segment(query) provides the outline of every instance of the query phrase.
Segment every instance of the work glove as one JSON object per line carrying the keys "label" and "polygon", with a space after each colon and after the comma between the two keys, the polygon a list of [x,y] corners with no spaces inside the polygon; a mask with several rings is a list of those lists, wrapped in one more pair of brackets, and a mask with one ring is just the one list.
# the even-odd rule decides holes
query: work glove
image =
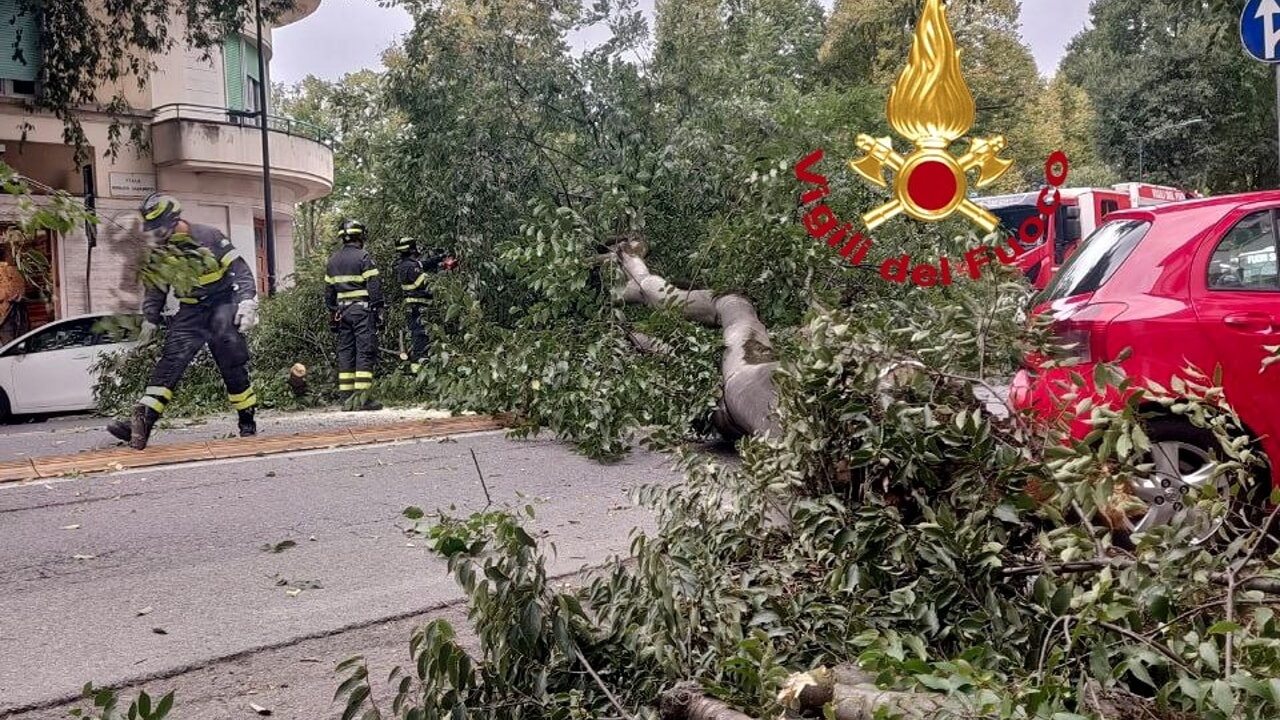
{"label": "work glove", "polygon": [[158,328],[158,325],[148,320],[144,320],[141,325],[138,340],[138,344],[145,344],[149,342],[153,339]]}
{"label": "work glove", "polygon": [[443,262],[443,265],[446,270],[451,270],[457,266],[457,260],[452,257],[446,257]]}
{"label": "work glove", "polygon": [[244,335],[248,330],[257,325],[259,321],[258,310],[258,303],[256,299],[248,299],[240,302],[237,309],[234,322],[238,330]]}

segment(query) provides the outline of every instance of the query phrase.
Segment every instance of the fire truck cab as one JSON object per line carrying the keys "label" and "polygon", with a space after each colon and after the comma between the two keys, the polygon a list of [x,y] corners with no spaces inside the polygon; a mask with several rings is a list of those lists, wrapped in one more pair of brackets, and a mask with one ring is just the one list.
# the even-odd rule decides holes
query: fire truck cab
{"label": "fire truck cab", "polygon": [[1198,196],[1175,188],[1142,183],[1124,183],[1105,188],[1061,188],[1060,195],[1062,206],[1051,221],[1037,213],[1038,192],[975,198],[974,202],[988,209],[1000,219],[1002,235],[1018,237],[1019,229],[1028,218],[1039,216],[1046,223],[1045,232],[1037,245],[1029,246],[1016,262],[1035,288],[1044,289],[1056,271],[1082,240],[1092,234],[1110,213],[1120,209],[1165,204]]}

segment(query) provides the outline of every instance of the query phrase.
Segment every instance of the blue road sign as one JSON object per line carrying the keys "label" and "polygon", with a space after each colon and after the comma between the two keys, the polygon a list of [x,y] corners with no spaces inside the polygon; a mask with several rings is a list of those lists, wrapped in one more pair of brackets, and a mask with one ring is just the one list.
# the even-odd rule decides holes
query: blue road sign
{"label": "blue road sign", "polygon": [[1248,0],[1243,9],[1240,21],[1241,40],[1245,48],[1255,59],[1270,63],[1280,62],[1280,0]]}

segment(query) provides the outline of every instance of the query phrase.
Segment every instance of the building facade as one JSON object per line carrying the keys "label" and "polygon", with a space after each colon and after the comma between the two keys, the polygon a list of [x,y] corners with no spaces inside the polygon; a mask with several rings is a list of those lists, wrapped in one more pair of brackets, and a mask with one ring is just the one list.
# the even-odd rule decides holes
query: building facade
{"label": "building facade", "polygon": [[[37,194],[46,186],[82,197],[87,175],[93,180],[100,223],[92,250],[85,232],[50,233],[21,245],[8,231],[0,248],[0,261],[13,263],[22,258],[32,268],[42,254],[48,261],[45,276],[31,282],[25,304],[29,328],[53,319],[86,313],[135,310],[139,307],[137,209],[141,200],[155,190],[174,195],[184,204],[184,219],[220,228],[255,267],[260,293],[266,289],[267,261],[263,183],[261,117],[247,114],[259,110],[259,87],[270,86],[271,32],[264,29],[265,78],[259,69],[256,32],[252,24],[229,38],[207,58],[179,41],[171,54],[155,59],[158,69],[141,88],[135,80],[99,91],[103,104],[122,91],[131,109],[121,122],[140,121],[150,141],[146,152],[126,147],[113,159],[106,156],[111,118],[96,108],[82,108],[79,116],[93,150],[90,168],[76,166],[73,148],[62,142],[63,124],[52,116],[28,113],[25,104],[39,92],[40,25],[37,17],[19,11],[17,0],[0,1],[0,159],[34,181]],[[293,218],[297,203],[326,196],[333,188],[333,150],[320,131],[267,110],[277,288],[287,285],[294,267]],[[298,0],[295,11],[276,22],[276,28],[302,20],[317,9],[321,0]],[[0,194],[0,229],[11,229],[19,211],[13,197]],[[173,27],[171,33],[181,38],[182,27]]]}

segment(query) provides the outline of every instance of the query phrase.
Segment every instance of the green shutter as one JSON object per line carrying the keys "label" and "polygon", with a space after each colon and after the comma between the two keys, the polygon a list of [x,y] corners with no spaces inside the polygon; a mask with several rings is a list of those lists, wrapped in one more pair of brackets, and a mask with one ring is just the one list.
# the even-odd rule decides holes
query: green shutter
{"label": "green shutter", "polygon": [[232,110],[245,110],[244,93],[244,78],[242,45],[240,35],[236,34],[224,40],[223,50],[226,93],[226,106]]}
{"label": "green shutter", "polygon": [[18,0],[0,0],[0,78],[25,81],[35,81],[38,77],[41,61],[38,42],[40,30],[36,15],[33,10],[28,9],[19,13]]}

